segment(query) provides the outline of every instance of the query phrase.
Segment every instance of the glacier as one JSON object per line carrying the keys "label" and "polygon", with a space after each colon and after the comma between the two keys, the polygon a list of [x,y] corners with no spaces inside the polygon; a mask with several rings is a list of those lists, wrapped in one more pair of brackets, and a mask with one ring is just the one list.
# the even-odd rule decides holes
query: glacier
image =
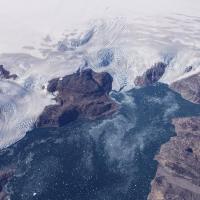
{"label": "glacier", "polygon": [[62,34],[55,35],[50,32],[39,35],[40,41],[32,42],[23,43],[19,52],[17,48],[15,53],[8,51],[0,54],[0,63],[13,74],[17,74],[18,78],[15,80],[0,79],[0,148],[4,148],[16,142],[25,136],[26,133],[33,128],[38,117],[46,106],[51,104],[55,104],[54,96],[49,94],[46,89],[49,80],[67,75],[75,72],[79,69],[90,68],[97,72],[107,71],[113,76],[113,90],[119,91],[123,87],[123,91],[127,91],[135,87],[134,81],[137,76],[141,75],[149,68],[157,62],[163,62],[167,64],[166,72],[160,81],[167,84],[170,84],[178,80],[194,74],[200,73],[200,17],[176,14],[168,16],[156,16],[150,15],[126,17],[115,17],[101,18],[94,20],[90,20],[74,29],[63,30]]}

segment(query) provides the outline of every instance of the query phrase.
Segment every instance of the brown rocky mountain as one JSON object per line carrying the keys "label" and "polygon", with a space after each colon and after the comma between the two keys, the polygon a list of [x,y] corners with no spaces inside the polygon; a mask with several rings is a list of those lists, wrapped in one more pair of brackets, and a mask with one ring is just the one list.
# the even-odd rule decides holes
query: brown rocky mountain
{"label": "brown rocky mountain", "polygon": [[70,122],[75,120],[78,118],[82,118],[95,119],[99,118],[104,117],[115,112],[118,106],[109,96],[109,92],[110,92],[112,88],[112,84],[113,78],[107,73],[96,73],[90,69],[85,69],[87,70],[77,72],[71,75],[66,76],[61,79],[57,78],[50,81],[47,90],[52,93],[56,93],[55,98],[57,105],[51,105],[46,107],[43,112],[40,116],[37,123],[37,127],[54,127],[63,126]]}

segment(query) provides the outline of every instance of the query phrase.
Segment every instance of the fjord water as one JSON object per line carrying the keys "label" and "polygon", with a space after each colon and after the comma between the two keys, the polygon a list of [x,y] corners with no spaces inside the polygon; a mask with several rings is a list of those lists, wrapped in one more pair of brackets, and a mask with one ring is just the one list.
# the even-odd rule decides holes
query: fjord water
{"label": "fjord water", "polygon": [[95,121],[77,121],[67,125],[67,127],[47,129],[35,129],[27,134],[27,136],[17,143],[6,149],[0,152],[0,168],[8,167],[14,167],[16,170],[16,175],[10,181],[7,188],[11,195],[11,199],[18,200],[111,200],[146,200],[150,189],[150,183],[155,175],[157,164],[154,158],[161,145],[169,140],[175,133],[173,125],[171,125],[171,119],[175,117],[180,117],[200,115],[200,106],[191,103],[181,98],[181,96],[173,92],[165,85],[161,84],[139,89],[134,89],[125,93],[112,92],[111,96],[119,103],[121,107],[118,113],[107,119]]}

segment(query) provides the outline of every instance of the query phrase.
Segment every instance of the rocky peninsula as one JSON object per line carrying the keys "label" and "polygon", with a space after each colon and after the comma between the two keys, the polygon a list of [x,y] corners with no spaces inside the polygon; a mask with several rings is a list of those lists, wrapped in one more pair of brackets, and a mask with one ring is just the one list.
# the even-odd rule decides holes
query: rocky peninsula
{"label": "rocky peninsula", "polygon": [[[151,192],[148,197],[148,200],[200,200],[200,117],[189,117],[187,118],[180,118],[174,119],[172,123],[175,127],[175,129],[177,136],[171,138],[169,142],[163,145],[162,146],[159,153],[155,158],[158,162],[158,167],[156,175],[154,179],[151,184]],[[182,95],[182,97],[196,104],[200,104],[200,76],[197,74],[173,83],[170,88]]]}

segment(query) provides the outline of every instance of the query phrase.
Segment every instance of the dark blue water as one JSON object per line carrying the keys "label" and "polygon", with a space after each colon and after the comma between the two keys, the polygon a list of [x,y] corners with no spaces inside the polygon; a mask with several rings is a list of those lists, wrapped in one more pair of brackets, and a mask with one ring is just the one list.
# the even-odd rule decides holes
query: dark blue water
{"label": "dark blue water", "polygon": [[121,105],[120,111],[111,118],[93,122],[89,121],[80,121],[74,122],[63,128],[51,129],[36,129],[28,133],[26,137],[14,145],[6,149],[0,153],[0,168],[8,167],[12,167],[16,168],[16,173],[7,186],[13,200],[146,200],[150,189],[150,183],[155,175],[157,164],[153,159],[162,144],[166,142],[175,134],[174,128],[171,124],[171,119],[175,117],[196,115],[200,115],[200,106],[188,102],[183,99],[177,94],[173,92],[165,85],[160,84],[141,89],[135,89],[126,93],[112,93],[112,97],[116,99]]}

